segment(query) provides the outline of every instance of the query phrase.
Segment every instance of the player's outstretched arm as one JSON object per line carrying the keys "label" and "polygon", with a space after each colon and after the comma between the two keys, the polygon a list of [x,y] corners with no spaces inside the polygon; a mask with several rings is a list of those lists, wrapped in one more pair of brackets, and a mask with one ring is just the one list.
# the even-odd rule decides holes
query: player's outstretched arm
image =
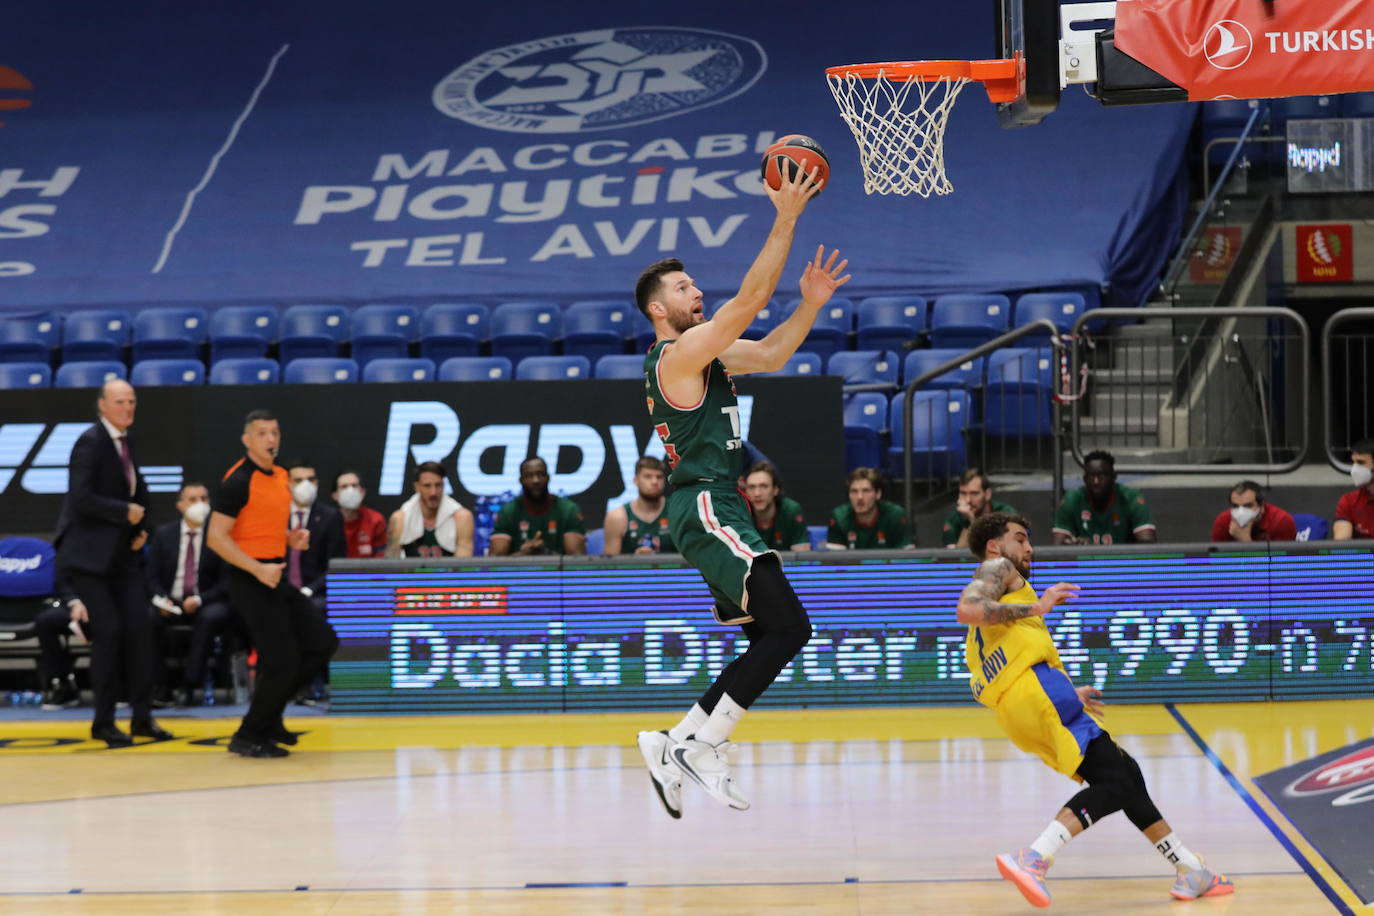
{"label": "player's outstretched arm", "polygon": [[737,294],[723,305],[711,319],[684,332],[664,356],[660,371],[669,379],[693,376],[738,340],[758,313],[767,305],[775,290],[792,245],[797,220],[807,204],[824,183],[816,180],[817,169],[805,174],[800,169],[776,191],[764,186],[777,211],[773,225],[761,251],[747,273]]}
{"label": "player's outstretched arm", "polygon": [[813,326],[819,311],[830,299],[836,290],[852,278],[845,272],[848,260],[836,262],[839,254],[838,250],[832,251],[827,260],[824,245],[818,246],[815,258],[807,263],[800,283],[801,301],[793,314],[760,341],[737,340],[720,357],[731,373],[774,371],[781,368],[800,346]]}
{"label": "player's outstretched arm", "polygon": [[958,603],[957,616],[959,622],[968,625],[1000,624],[1042,613],[1039,603],[1032,605],[1015,604],[1002,602],[1001,598],[1014,588],[1021,578],[1012,563],[1004,557],[996,557],[983,562],[977,569],[971,582],[965,587]]}

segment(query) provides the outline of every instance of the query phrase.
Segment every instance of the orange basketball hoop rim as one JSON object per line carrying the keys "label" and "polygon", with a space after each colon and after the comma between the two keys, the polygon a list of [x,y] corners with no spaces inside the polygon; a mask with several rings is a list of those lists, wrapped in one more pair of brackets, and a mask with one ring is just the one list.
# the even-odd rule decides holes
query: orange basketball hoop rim
{"label": "orange basketball hoop rim", "polygon": [[982,83],[992,103],[1014,102],[1020,95],[1023,76],[1022,61],[1015,59],[903,61],[845,65],[826,68],[828,77],[862,79],[885,79],[892,82],[955,80],[970,80]]}

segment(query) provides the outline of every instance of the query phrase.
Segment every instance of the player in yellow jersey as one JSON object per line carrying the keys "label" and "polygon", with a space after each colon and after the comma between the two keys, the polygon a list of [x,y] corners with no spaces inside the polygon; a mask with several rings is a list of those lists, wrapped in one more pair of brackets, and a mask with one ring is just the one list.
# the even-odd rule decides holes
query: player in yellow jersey
{"label": "player in yellow jersey", "polygon": [[981,563],[959,600],[957,619],[970,627],[965,649],[974,699],[996,711],[999,725],[1018,748],[1040,757],[1049,767],[1087,786],[1070,799],[1031,846],[996,857],[999,870],[1037,908],[1051,905],[1045,877],[1057,851],[1069,840],[1105,816],[1121,810],[1178,872],[1170,894],[1181,901],[1233,893],[1233,882],[1209,868],[1179,840],[1151,800],[1139,766],[1100,725],[1103,707],[1099,691],[1090,686],[1074,687],[1061,662],[1043,615],[1078,594],[1078,586],[1060,581],[1038,597],[1030,582],[1033,551],[1025,518],[996,511],[973,522],[968,546]]}

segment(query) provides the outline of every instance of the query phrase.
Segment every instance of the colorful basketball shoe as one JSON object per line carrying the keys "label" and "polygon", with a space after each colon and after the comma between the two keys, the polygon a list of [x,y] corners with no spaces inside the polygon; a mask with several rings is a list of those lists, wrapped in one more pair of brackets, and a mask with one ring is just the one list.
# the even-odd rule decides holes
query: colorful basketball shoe
{"label": "colorful basketball shoe", "polygon": [[1204,861],[1202,868],[1178,872],[1177,878],[1169,893],[1175,898],[1186,901],[1205,897],[1220,896],[1234,893],[1234,883],[1224,875],[1216,872],[1206,866]]}
{"label": "colorful basketball shoe", "polygon": [[996,859],[997,865],[1002,877],[1016,885],[1028,902],[1034,906],[1042,908],[1050,906],[1051,898],[1045,878],[1052,859],[1047,859],[1028,846],[1011,853],[998,855]]}

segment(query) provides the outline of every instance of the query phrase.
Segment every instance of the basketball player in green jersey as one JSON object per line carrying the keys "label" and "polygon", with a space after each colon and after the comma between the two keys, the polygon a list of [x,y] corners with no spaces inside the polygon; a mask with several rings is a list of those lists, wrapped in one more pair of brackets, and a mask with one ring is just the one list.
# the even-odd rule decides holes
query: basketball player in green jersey
{"label": "basketball player in green jersey", "polygon": [[794,313],[761,341],[741,340],[741,335],[773,295],[790,250],[797,220],[822,183],[797,169],[776,191],[764,186],[777,212],[769,236],[737,292],[708,322],[703,315],[703,295],[678,259],[656,262],[642,273],[635,288],[638,306],[655,328],[657,339],[645,358],[647,407],[666,451],[675,490],[667,503],[672,537],[679,552],[703,574],[715,602],[714,613],[720,623],[741,625],[750,644],[746,652],[730,663],[680,723],[663,732],[641,732],[638,742],[656,790],[670,816],[681,817],[681,782],[684,775],[703,787],[713,799],[742,811],[750,804],[732,780],[726,756],[730,734],[744,713],[810,639],[812,624],[782,572],[780,557],[761,540],[738,485],[743,463],[739,410],[731,374],[778,370],[795,351],[813,326],[818,311],[849,278],[835,251],[826,259],[823,245],[806,266],[800,282],[801,302]]}
{"label": "basketball player in green jersey", "polygon": [[604,550],[607,555],[639,555],[675,552],[670,533],[664,493],[666,482],[666,467],[660,459],[645,455],[636,462],[634,480],[638,493],[637,498],[618,507],[607,514],[604,525]]}

